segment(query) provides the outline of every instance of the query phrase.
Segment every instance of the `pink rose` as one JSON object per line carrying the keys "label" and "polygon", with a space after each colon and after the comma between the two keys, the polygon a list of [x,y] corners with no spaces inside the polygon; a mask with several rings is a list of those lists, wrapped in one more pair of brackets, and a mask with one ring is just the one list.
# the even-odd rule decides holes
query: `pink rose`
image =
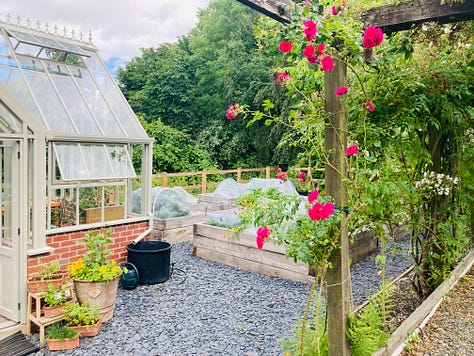
{"label": "pink rose", "polygon": [[321,70],[326,71],[331,71],[334,69],[334,65],[332,57],[328,56],[326,56],[321,59],[321,65],[320,63]]}
{"label": "pink rose", "polygon": [[349,146],[346,150],[346,156],[350,156],[357,155],[359,153],[358,149],[356,145],[351,145],[353,146]]}
{"label": "pink rose", "polygon": [[288,41],[282,41],[284,42],[280,42],[279,46],[279,50],[284,53],[287,53],[291,51],[292,47],[292,43]]}
{"label": "pink rose", "polygon": [[266,239],[270,236],[270,232],[267,226],[263,228],[261,226],[259,229],[258,227],[256,241],[258,249],[262,249],[264,244],[265,239]]}
{"label": "pink rose", "polygon": [[304,30],[305,36],[306,34],[307,41],[312,41],[316,35],[317,31],[317,27],[315,22],[311,20],[308,20],[304,22],[305,29]]}
{"label": "pink rose", "polygon": [[316,199],[317,201],[317,199],[319,195],[319,191],[316,189],[312,191],[311,191],[308,196],[308,201],[311,205]]}
{"label": "pink rose", "polygon": [[363,47],[367,49],[369,49],[382,44],[384,37],[384,35],[381,29],[373,26],[369,26],[364,32],[363,39]]}
{"label": "pink rose", "polygon": [[337,89],[336,90],[335,94],[337,95],[335,96],[340,96],[346,94],[348,92],[348,88],[346,86],[342,86]]}
{"label": "pink rose", "polygon": [[362,107],[368,111],[368,112],[373,113],[375,111],[375,107],[373,103],[369,101],[368,102],[364,102],[362,105]]}

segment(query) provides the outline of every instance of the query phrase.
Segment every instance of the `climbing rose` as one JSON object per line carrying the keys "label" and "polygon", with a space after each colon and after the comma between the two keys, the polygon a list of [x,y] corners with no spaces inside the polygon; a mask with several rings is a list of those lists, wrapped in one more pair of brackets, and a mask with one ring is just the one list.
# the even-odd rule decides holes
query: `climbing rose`
{"label": "climbing rose", "polygon": [[323,44],[318,44],[317,49],[318,52],[320,56],[323,56],[324,55],[325,45]]}
{"label": "climbing rose", "polygon": [[244,111],[237,102],[236,104],[230,104],[227,110],[226,111],[226,117],[230,120],[232,120],[236,118],[238,114]]}
{"label": "climbing rose", "polygon": [[357,146],[355,145],[351,145],[353,146],[349,146],[346,150],[346,156],[348,156],[357,155],[359,151],[358,150]]}
{"label": "climbing rose", "polygon": [[311,191],[308,196],[308,201],[311,205],[316,199],[317,201],[317,199],[319,195],[319,191],[316,189],[312,191]]}
{"label": "climbing rose", "polygon": [[336,15],[338,14],[338,10],[336,6],[332,6],[331,10],[332,14],[332,15]]}
{"label": "climbing rose", "polygon": [[304,30],[305,36],[306,34],[307,41],[312,41],[316,35],[317,29],[316,23],[315,22],[311,20],[308,20],[304,22],[305,29]]}
{"label": "climbing rose", "polygon": [[310,0],[306,0],[306,6],[309,7],[311,6],[310,2],[308,1]]}
{"label": "climbing rose", "polygon": [[306,174],[303,172],[301,172],[298,176],[298,178],[301,184],[304,185],[305,183]]}
{"label": "climbing rose", "polygon": [[382,44],[384,37],[384,35],[381,29],[373,26],[369,26],[364,32],[363,40],[363,44],[364,48],[369,49]]}
{"label": "climbing rose", "polygon": [[346,86],[342,86],[337,89],[336,90],[335,94],[337,95],[335,96],[340,96],[346,94],[348,92],[348,88]]}
{"label": "climbing rose", "polygon": [[292,47],[292,43],[288,41],[282,41],[284,42],[280,42],[279,46],[279,50],[284,53],[287,53],[291,51]]}
{"label": "climbing rose", "polygon": [[373,113],[375,111],[375,107],[373,103],[369,101],[367,102],[365,102],[362,104],[363,108],[364,108],[369,112]]}
{"label": "climbing rose", "polygon": [[287,85],[291,78],[291,76],[285,72],[278,72],[276,76],[276,83],[279,85]]}
{"label": "climbing rose", "polygon": [[315,52],[315,47],[312,45],[307,45],[303,51],[303,55],[308,58],[309,57],[314,56]]}
{"label": "climbing rose", "polygon": [[326,56],[321,59],[321,70],[326,71],[331,71],[334,69],[334,65],[332,57],[328,56]]}
{"label": "climbing rose", "polygon": [[288,177],[289,176],[285,173],[280,173],[277,177],[277,179],[282,180],[282,181],[287,179]]}
{"label": "climbing rose", "polygon": [[323,207],[322,215],[322,219],[325,219],[331,215],[334,214],[334,205],[330,202],[326,202]]}
{"label": "climbing rose", "polygon": [[308,211],[308,213],[309,217],[313,220],[323,220],[327,218],[334,213],[334,206],[331,202],[326,202],[324,205],[318,202],[316,202]]}
{"label": "climbing rose", "polygon": [[270,232],[267,226],[263,228],[261,226],[259,229],[258,227],[256,241],[258,249],[262,249],[264,244],[264,240],[270,236]]}

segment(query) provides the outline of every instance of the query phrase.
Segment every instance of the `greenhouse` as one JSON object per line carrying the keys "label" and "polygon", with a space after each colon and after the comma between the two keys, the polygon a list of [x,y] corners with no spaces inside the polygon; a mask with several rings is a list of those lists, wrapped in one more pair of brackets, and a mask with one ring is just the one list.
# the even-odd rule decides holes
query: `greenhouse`
{"label": "greenhouse", "polygon": [[[131,213],[132,184],[140,187],[142,206],[149,207],[151,193],[151,149],[152,143],[99,57],[97,48],[90,42],[53,34],[46,29],[34,29],[9,22],[0,22],[0,118],[2,187],[1,202],[2,208],[1,263],[2,271],[14,271],[0,277],[0,313],[14,321],[24,320],[25,289],[24,282],[28,273],[37,268],[41,260],[54,253],[63,260],[61,245],[55,238],[72,239],[84,236],[83,232],[73,235],[77,231],[116,225],[135,224],[134,231],[146,230],[149,225],[149,214],[145,208]],[[133,156],[135,161],[136,172],[132,163]],[[138,172],[142,178],[136,180]]]}

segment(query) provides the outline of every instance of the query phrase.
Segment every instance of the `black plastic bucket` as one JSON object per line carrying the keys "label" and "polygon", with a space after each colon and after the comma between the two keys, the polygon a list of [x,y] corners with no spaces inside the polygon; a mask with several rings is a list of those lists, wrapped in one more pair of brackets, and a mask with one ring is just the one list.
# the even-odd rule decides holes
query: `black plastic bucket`
{"label": "black plastic bucket", "polygon": [[127,245],[128,261],[134,264],[138,271],[139,275],[139,279],[138,284],[153,284],[165,282],[170,278],[170,264],[171,244],[164,241],[142,241],[135,244],[131,244]]}

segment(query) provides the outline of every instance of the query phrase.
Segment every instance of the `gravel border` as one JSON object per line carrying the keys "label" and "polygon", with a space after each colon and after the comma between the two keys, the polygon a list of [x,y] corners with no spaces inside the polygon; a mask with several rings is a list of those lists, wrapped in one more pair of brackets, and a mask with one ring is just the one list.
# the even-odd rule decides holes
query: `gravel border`
{"label": "gravel border", "polygon": [[[79,348],[60,353],[66,355],[271,355],[280,355],[279,339],[291,337],[291,328],[296,317],[302,315],[310,285],[267,276],[224,265],[192,256],[192,241],[173,245],[171,255],[176,270],[169,280],[163,283],[146,286],[139,286],[134,290],[118,289],[114,318],[104,324],[98,336],[81,339]],[[361,304],[380,283],[374,254],[351,268],[354,305]],[[394,277],[408,268],[413,263],[408,255],[409,241],[405,240],[395,243],[389,243],[387,250],[387,276]],[[58,355],[58,352],[50,352],[46,346],[35,355]],[[30,340],[39,345],[39,336],[35,333]]]}

